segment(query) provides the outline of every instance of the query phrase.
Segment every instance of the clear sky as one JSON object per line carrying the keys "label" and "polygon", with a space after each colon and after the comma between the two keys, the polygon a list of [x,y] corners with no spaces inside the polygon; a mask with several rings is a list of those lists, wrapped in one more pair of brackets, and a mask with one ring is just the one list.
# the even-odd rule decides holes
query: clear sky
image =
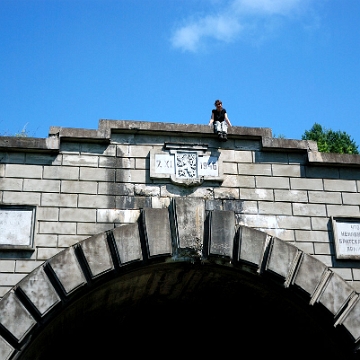
{"label": "clear sky", "polygon": [[215,99],[221,99],[233,126],[262,127],[272,128],[273,136],[283,136],[288,139],[298,139],[317,122],[328,129],[345,131],[360,146],[360,0],[0,0],[0,135],[13,135],[25,129],[30,136],[47,137],[50,126],[97,129],[99,119],[128,120],[193,124],[208,124]]}

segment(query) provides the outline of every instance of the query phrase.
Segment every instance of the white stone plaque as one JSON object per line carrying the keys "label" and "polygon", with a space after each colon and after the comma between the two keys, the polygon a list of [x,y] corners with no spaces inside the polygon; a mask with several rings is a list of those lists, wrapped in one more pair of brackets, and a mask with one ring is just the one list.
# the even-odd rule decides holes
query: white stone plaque
{"label": "white stone plaque", "polygon": [[336,255],[337,259],[356,259],[360,260],[360,219],[332,218],[335,245]]}
{"label": "white stone plaque", "polygon": [[210,156],[199,156],[198,161],[198,172],[199,176],[211,176],[215,177],[219,176],[219,168],[218,157]]}
{"label": "white stone plaque", "polygon": [[155,154],[155,173],[160,174],[174,174],[175,172],[175,162],[174,164],[175,159],[174,155],[166,154]]}
{"label": "white stone plaque", "polygon": [[35,209],[27,207],[8,207],[0,208],[0,250],[10,248],[10,249],[17,248],[32,248],[33,236],[33,230]]}
{"label": "white stone plaque", "polygon": [[153,149],[150,152],[150,178],[155,179],[170,179],[174,184],[186,186],[199,186],[205,181],[214,181],[223,182],[223,174],[221,170],[221,165],[220,154],[213,154],[205,148],[197,146],[179,146],[177,149],[177,144],[171,145],[168,144],[168,148],[161,151]]}

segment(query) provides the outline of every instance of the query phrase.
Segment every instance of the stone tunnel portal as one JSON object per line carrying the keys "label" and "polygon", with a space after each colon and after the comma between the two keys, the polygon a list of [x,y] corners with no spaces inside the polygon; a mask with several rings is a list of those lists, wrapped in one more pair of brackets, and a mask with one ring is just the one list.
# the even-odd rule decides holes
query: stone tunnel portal
{"label": "stone tunnel portal", "polygon": [[351,359],[356,357],[352,354],[349,338],[338,328],[334,328],[328,320],[329,314],[324,313],[317,307],[309,307],[308,302],[297,294],[282,288],[272,281],[251,273],[213,264],[197,264],[179,262],[152,264],[117,276],[90,289],[83,289],[83,293],[57,313],[35,337],[18,359],[44,360],[53,359],[101,359],[125,356],[129,354],[139,357],[155,356],[159,358],[166,358],[175,354],[187,356],[211,356],[215,354],[228,353],[248,354],[255,358],[274,356],[281,359],[296,355],[298,357]]}

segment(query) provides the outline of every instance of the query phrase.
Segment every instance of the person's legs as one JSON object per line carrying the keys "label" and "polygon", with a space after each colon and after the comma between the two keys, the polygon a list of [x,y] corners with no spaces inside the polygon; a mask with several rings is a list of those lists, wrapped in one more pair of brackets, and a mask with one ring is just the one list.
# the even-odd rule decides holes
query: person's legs
{"label": "person's legs", "polygon": [[221,129],[222,135],[223,140],[226,141],[227,139],[227,131],[228,127],[226,122],[224,121],[219,125],[221,125]]}
{"label": "person's legs", "polygon": [[220,121],[215,121],[214,124],[214,132],[218,135],[219,139],[222,139],[223,137],[222,123],[218,122]]}

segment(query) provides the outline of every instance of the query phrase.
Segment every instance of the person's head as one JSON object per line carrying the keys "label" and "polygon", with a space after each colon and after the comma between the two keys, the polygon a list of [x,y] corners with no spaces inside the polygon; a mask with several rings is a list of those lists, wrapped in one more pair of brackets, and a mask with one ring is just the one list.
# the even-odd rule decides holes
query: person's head
{"label": "person's head", "polygon": [[216,109],[221,109],[222,107],[222,101],[220,100],[216,100],[214,104],[216,107]]}

